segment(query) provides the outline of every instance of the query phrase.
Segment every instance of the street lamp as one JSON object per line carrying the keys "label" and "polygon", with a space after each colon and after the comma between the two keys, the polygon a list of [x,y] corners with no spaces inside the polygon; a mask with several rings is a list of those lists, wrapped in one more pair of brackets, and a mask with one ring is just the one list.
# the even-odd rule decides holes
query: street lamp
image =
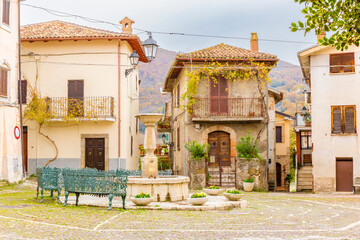
{"label": "street lamp", "polygon": [[307,112],[307,108],[304,106],[302,109],[302,113],[304,116]]}
{"label": "street lamp", "polygon": [[167,140],[166,136],[163,132],[161,139],[162,137],[163,144],[166,144],[166,140]]}
{"label": "street lamp", "polygon": [[153,61],[155,59],[158,47],[158,45],[154,39],[152,39],[152,37],[151,32],[148,32],[149,38],[143,42],[142,46],[144,47],[145,55],[149,62]]}
{"label": "street lamp", "polygon": [[138,64],[140,56],[137,54],[135,50],[134,50],[132,54],[129,56],[130,62],[132,66],[132,68],[131,69],[127,69],[125,70],[125,74],[126,76],[130,74],[136,67]]}

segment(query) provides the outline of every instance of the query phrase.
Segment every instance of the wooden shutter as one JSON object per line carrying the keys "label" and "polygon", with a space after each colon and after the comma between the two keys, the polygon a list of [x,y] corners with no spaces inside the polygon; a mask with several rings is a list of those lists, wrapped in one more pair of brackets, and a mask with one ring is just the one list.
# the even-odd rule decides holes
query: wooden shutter
{"label": "wooden shutter", "polygon": [[282,143],[282,127],[280,126],[276,126],[276,143]]}
{"label": "wooden shutter", "polygon": [[333,106],[332,109],[332,133],[337,134],[341,133],[343,132],[342,127],[342,120],[341,107],[339,106]]}
{"label": "wooden shutter", "polygon": [[354,62],[354,53],[342,53],[340,54],[331,54],[330,57],[330,73],[342,73],[353,72],[355,71]]}
{"label": "wooden shutter", "polygon": [[356,133],[355,118],[356,120],[355,113],[355,106],[344,106],[344,116],[345,114],[344,121],[345,119],[344,126],[344,132],[347,133]]}
{"label": "wooden shutter", "polygon": [[224,77],[220,76],[219,76],[218,80],[219,84],[219,112],[222,113],[227,113],[228,111],[228,86],[227,81]]}
{"label": "wooden shutter", "polygon": [[8,75],[8,71],[5,69],[1,69],[0,67],[0,95],[3,96],[7,96],[7,89]]}
{"label": "wooden shutter", "polygon": [[21,87],[21,96],[19,96],[19,102],[20,104],[20,100],[22,104],[26,104],[27,102],[27,81],[25,80],[21,80],[19,84],[19,87]]}
{"label": "wooden shutter", "polygon": [[177,130],[177,149],[180,150],[180,127],[178,127]]}
{"label": "wooden shutter", "polygon": [[177,86],[176,93],[176,106],[180,106],[180,82]]}
{"label": "wooden shutter", "polygon": [[3,0],[3,16],[2,20],[3,24],[9,25],[10,23],[10,0]]}

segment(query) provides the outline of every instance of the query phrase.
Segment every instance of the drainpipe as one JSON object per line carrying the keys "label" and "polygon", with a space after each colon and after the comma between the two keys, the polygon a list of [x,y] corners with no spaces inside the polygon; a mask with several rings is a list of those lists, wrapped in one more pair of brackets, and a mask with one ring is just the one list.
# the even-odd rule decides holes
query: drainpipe
{"label": "drainpipe", "polygon": [[174,119],[173,102],[173,92],[171,92],[171,114],[170,137],[170,154],[173,174],[173,176],[175,171],[174,160],[174,141],[173,137],[174,125]]}
{"label": "drainpipe", "polygon": [[[270,148],[269,139],[269,125],[270,121],[269,110],[269,100],[268,87],[268,83],[266,83],[266,95],[267,113],[269,120],[268,118],[267,131],[267,182],[269,182],[269,155],[270,157],[269,152],[269,146]],[[274,184],[274,189],[275,187],[275,182]]]}
{"label": "drainpipe", "polygon": [[22,106],[22,96],[21,77],[21,45],[20,26],[20,1],[18,1],[18,97],[19,103],[20,121],[21,147],[22,162],[23,170],[23,178],[25,178],[26,174],[24,154],[24,150],[23,131],[23,125]]}
{"label": "drainpipe", "polygon": [[121,41],[122,40],[118,39],[118,154],[119,168],[120,166],[121,148],[121,66]]}

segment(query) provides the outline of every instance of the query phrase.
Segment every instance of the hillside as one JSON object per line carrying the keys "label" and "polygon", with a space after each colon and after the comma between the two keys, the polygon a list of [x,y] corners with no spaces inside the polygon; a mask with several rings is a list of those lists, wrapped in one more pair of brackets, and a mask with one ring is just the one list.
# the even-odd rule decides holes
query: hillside
{"label": "hillside", "polygon": [[[176,52],[170,51],[163,49],[159,49],[155,60],[149,64],[139,63],[141,84],[140,91],[140,108],[141,112],[162,112],[165,101],[170,100],[169,95],[165,96],[160,93],[160,88],[162,88],[169,68],[177,54]],[[270,74],[272,87],[284,92],[284,100],[277,105],[277,109],[288,114],[294,114],[295,110],[296,102],[300,103],[304,100],[302,92],[306,86],[302,80],[302,75],[300,67],[283,61],[279,61],[278,66],[272,70]]]}

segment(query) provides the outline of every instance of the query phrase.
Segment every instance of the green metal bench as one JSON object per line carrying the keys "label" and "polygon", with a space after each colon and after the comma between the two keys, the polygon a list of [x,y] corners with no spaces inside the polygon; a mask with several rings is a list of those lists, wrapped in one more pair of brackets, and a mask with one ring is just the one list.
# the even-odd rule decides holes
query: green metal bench
{"label": "green metal bench", "polygon": [[123,170],[109,171],[100,171],[96,169],[84,168],[86,169],[64,169],[63,172],[65,195],[65,199],[64,206],[68,205],[67,204],[69,193],[75,193],[76,197],[76,205],[77,207],[80,194],[83,194],[97,196],[99,197],[108,196],[109,200],[109,205],[108,210],[111,210],[112,206],[112,200],[114,196],[122,196],[123,208],[125,209],[126,190],[127,186],[128,176],[128,172]]}
{"label": "green metal bench", "polygon": [[57,198],[57,202],[60,203],[60,200],[59,200],[63,184],[62,179],[62,170],[58,168],[46,167],[42,167],[44,168],[38,168],[36,169],[37,179],[37,193],[35,199],[37,199],[39,194],[39,190],[41,187],[41,198],[40,202],[43,202],[43,192],[44,190],[49,191],[51,192],[51,196],[53,200],[54,199],[53,192],[57,191],[58,195]]}

